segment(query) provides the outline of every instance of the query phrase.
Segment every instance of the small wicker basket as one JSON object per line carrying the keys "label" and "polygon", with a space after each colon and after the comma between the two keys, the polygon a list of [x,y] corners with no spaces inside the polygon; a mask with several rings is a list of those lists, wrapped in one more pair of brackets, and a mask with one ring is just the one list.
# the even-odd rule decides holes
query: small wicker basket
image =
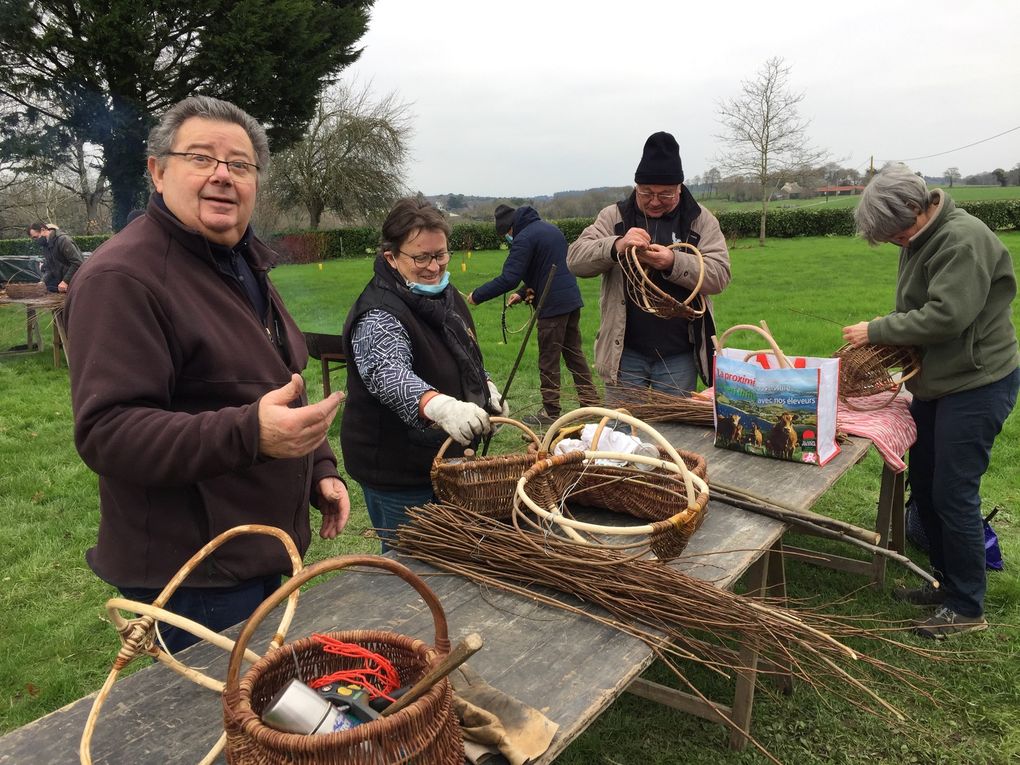
{"label": "small wicker basket", "polygon": [[696,246],[681,242],[676,242],[668,248],[676,250],[687,250],[695,256],[699,264],[698,280],[683,303],[663,290],[653,282],[639,259],[637,246],[628,248],[619,256],[619,263],[625,277],[625,284],[628,296],[641,310],[656,316],[667,319],[680,317],[690,319],[703,316],[707,307],[704,299],[699,293],[704,277],[704,261],[701,253]]}
{"label": "small wicker basket", "polygon": [[[916,348],[909,346],[896,346],[867,344],[859,347],[844,345],[834,353],[833,357],[840,359],[839,386],[839,397],[849,408],[861,411],[877,410],[889,405],[897,396],[902,385],[920,372],[920,357]],[[877,400],[872,397],[880,394],[890,394]]]}
{"label": "small wicker basket", "polygon": [[36,283],[18,283],[10,282],[6,284],[5,289],[7,296],[12,299],[18,300],[44,297],[49,294],[46,286],[42,282]]}
{"label": "small wicker basket", "polygon": [[490,418],[491,422],[507,424],[520,429],[531,441],[536,450],[523,453],[514,453],[479,457],[468,449],[462,458],[445,458],[446,451],[453,443],[452,437],[446,440],[434,459],[431,471],[431,478],[436,495],[441,500],[497,520],[509,520],[513,511],[513,502],[517,483],[522,474],[536,462],[541,441],[535,433],[524,424],[516,420],[497,416]]}
{"label": "small wicker basket", "polygon": [[262,619],[293,591],[318,575],[352,566],[368,566],[383,569],[400,577],[419,593],[433,615],[435,648],[420,640],[381,630],[359,630],[328,633],[330,637],[363,646],[392,662],[404,685],[418,682],[438,660],[450,651],[446,618],[438,598],[421,578],[396,561],[376,556],[345,556],[322,561],[302,570],[262,603],[244,626],[231,655],[223,698],[227,762],[231,765],[377,765],[393,763],[426,763],[438,765],[462,765],[464,761],[463,739],[453,706],[452,689],[447,678],[440,680],[421,697],[391,715],[339,732],[315,735],[302,735],[278,731],[264,724],[259,716],[272,698],[298,672],[306,680],[351,667],[349,658],[323,652],[320,642],[308,638],[289,643],[267,654],[240,678],[240,667],[244,650]]}

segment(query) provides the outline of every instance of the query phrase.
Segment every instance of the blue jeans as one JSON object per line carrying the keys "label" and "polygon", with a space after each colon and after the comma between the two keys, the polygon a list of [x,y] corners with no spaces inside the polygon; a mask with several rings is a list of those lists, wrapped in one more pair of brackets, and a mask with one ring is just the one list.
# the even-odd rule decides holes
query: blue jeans
{"label": "blue jeans", "polygon": [[1015,404],[1020,386],[1020,368],[1010,374],[995,383],[928,401],[913,400],[909,408],[917,426],[917,440],[909,453],[911,497],[917,502],[918,513],[930,544],[929,557],[933,570],[945,589],[947,607],[966,617],[981,617],[986,586],[985,547],[979,483],[987,469],[994,441]]}
{"label": "blue jeans", "polygon": [[[169,611],[202,624],[215,632],[219,632],[247,619],[266,598],[281,586],[281,575],[272,575],[244,581],[236,586],[211,588],[179,587],[164,607]],[[170,653],[176,653],[201,640],[188,631],[160,622],[159,631]],[[163,589],[148,588],[118,588],[125,598],[151,604]]]}
{"label": "blue jeans", "polygon": [[406,511],[408,507],[419,506],[436,500],[431,484],[399,490],[379,490],[362,484],[365,501],[370,519],[382,542],[381,550],[384,554],[390,547],[389,543],[397,538],[395,532],[399,525],[409,523],[409,519]]}
{"label": "blue jeans", "polygon": [[[650,357],[625,348],[621,357],[617,378],[616,388],[627,388],[650,389],[673,395],[688,395],[696,389],[698,374],[693,352],[666,357]],[[622,399],[617,391],[610,389],[607,393],[607,403],[616,403]]]}

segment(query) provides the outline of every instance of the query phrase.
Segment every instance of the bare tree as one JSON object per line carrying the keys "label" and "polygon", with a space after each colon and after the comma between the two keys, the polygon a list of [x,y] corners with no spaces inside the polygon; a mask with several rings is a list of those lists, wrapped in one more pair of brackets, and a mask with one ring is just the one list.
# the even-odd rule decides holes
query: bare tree
{"label": "bare tree", "polygon": [[407,107],[393,92],[377,101],[372,100],[368,86],[340,84],[326,93],[302,141],[274,157],[272,169],[272,184],[285,203],[302,206],[307,210],[311,228],[318,228],[323,211],[329,210],[347,222],[370,220],[385,212],[394,200],[405,191],[402,180],[403,167],[408,155],[408,144],[411,134],[411,118]]}
{"label": "bare tree", "polygon": [[944,174],[949,183],[950,188],[952,188],[954,181],[961,178],[961,173],[958,167],[950,167],[945,170]]}
{"label": "bare tree", "polygon": [[810,146],[807,131],[810,122],[801,118],[797,109],[805,94],[791,92],[788,87],[789,68],[781,57],[773,57],[767,61],[752,79],[742,81],[740,94],[718,104],[718,117],[726,132],[716,137],[726,145],[726,152],[717,158],[726,172],[748,176],[754,180],[759,188],[762,207],[759,242],[764,247],[768,202],[773,191],[780,186],[800,168],[817,164],[825,158],[827,152]]}

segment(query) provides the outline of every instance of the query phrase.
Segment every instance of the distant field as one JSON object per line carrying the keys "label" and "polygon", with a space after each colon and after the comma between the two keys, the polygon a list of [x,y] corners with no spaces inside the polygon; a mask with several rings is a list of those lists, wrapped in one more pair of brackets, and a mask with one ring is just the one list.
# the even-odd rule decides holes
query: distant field
{"label": "distant field", "polygon": [[[1020,199],[1020,186],[964,186],[956,185],[951,189],[944,187],[956,201],[984,201],[1006,199]],[[835,207],[855,207],[860,197],[859,195],[774,201],[769,204],[769,210],[777,210],[787,208],[814,207],[828,206]],[[725,199],[699,197],[698,201],[714,213],[727,211],[760,208],[760,201],[750,202],[732,202]]]}

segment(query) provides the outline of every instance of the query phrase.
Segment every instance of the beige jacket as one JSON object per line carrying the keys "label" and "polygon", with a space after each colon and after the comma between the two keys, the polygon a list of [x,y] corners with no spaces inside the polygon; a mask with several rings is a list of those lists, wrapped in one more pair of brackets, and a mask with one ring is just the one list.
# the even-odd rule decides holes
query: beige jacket
{"label": "beige jacket", "polygon": [[[614,254],[614,244],[623,232],[616,233],[623,220],[619,205],[614,204],[603,209],[594,221],[568,249],[567,266],[578,277],[602,276],[600,295],[601,322],[594,345],[596,369],[606,383],[615,383],[622,354],[626,324],[626,305],[625,278]],[[711,381],[711,335],[714,331],[709,295],[720,293],[730,282],[730,263],[727,245],[717,220],[708,210],[701,208],[700,214],[691,222],[691,233],[700,236],[697,246],[704,260],[704,277],[700,290],[707,304],[706,320],[689,323],[690,340],[696,349],[699,371],[707,384]],[[699,272],[697,258],[691,252],[677,251],[672,271],[665,276],[668,280],[689,289],[695,286]]]}

